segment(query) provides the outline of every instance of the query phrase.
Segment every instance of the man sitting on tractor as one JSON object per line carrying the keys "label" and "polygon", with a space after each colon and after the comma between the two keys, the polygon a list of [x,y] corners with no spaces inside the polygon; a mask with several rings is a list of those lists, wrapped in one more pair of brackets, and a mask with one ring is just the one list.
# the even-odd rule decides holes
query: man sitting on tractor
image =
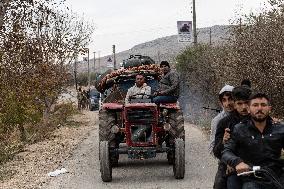
{"label": "man sitting on tractor", "polygon": [[179,96],[179,85],[180,81],[178,73],[170,69],[170,66],[168,62],[167,61],[163,61],[160,63],[160,67],[163,73],[163,75],[159,83],[159,90],[153,94],[156,96],[153,100],[154,103],[176,103]]}
{"label": "man sitting on tractor", "polygon": [[130,103],[130,99],[131,97],[140,98],[149,98],[149,97],[151,94],[151,87],[146,84],[145,82],[145,78],[143,74],[137,74],[136,77],[135,81],[135,85],[132,87],[128,89],[125,100],[125,104]]}

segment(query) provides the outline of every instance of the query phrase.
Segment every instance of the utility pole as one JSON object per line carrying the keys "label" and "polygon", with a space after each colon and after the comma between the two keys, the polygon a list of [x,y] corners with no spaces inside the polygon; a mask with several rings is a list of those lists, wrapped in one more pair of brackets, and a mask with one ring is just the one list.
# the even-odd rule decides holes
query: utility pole
{"label": "utility pole", "polygon": [[239,25],[239,30],[241,34],[242,31],[242,18],[240,18]]}
{"label": "utility pole", "polygon": [[117,68],[116,63],[116,55],[115,57],[116,53],[115,55],[116,50],[115,49],[115,45],[112,46],[113,54],[113,58],[114,66],[114,70],[118,69]]}
{"label": "utility pole", "polygon": [[89,48],[87,48],[88,55],[87,59],[88,67],[88,88],[90,91],[90,70],[89,57]]}
{"label": "utility pole", "polygon": [[100,51],[98,51],[98,63],[99,69],[99,73],[101,73],[101,69],[100,60]]}
{"label": "utility pole", "polygon": [[78,86],[77,77],[77,62],[78,60],[76,56],[74,63],[74,79],[76,91],[78,90]]}
{"label": "utility pole", "polygon": [[193,42],[195,46],[197,43],[197,38],[196,23],[196,13],[195,0],[193,0],[193,33],[194,41]]}
{"label": "utility pole", "polygon": [[95,57],[96,59],[95,53],[97,52],[93,52],[94,54],[94,61],[93,70],[95,74],[95,64],[96,62]]}
{"label": "utility pole", "polygon": [[160,55],[160,50],[158,50],[158,55],[157,53],[158,57],[158,62],[160,63],[161,62]]}
{"label": "utility pole", "polygon": [[210,31],[208,32],[210,32],[209,41],[210,47],[212,44],[212,31],[210,27]]}

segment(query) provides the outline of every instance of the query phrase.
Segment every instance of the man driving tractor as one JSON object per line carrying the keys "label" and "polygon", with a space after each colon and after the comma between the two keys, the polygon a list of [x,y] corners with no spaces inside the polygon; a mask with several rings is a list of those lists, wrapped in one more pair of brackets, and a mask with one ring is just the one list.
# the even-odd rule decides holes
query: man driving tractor
{"label": "man driving tractor", "polygon": [[[145,82],[145,78],[143,74],[137,74],[136,77],[135,81],[135,85],[128,89],[125,100],[125,104],[130,103],[130,101],[129,101],[131,97],[140,98],[149,98],[149,97],[151,94],[151,87],[146,84]],[[144,94],[146,95],[143,95]]]}

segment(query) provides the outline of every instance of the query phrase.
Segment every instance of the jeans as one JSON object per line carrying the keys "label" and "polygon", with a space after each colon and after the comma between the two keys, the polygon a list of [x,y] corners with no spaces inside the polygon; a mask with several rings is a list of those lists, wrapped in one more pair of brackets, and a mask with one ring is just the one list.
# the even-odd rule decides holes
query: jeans
{"label": "jeans", "polygon": [[156,96],[158,97],[154,97],[153,100],[154,103],[173,103],[177,102],[177,100],[178,98],[174,96]]}
{"label": "jeans", "polygon": [[255,182],[244,182],[242,188],[243,189],[276,189],[275,187],[270,184],[262,184]]}
{"label": "jeans", "polygon": [[218,163],[218,168],[216,173],[214,182],[213,189],[227,189],[227,182],[226,171],[227,167],[226,164],[225,164],[221,162]]}
{"label": "jeans", "polygon": [[229,175],[227,178],[227,189],[242,189],[242,182],[240,178],[241,177],[239,177],[235,174],[231,174],[233,175]]}

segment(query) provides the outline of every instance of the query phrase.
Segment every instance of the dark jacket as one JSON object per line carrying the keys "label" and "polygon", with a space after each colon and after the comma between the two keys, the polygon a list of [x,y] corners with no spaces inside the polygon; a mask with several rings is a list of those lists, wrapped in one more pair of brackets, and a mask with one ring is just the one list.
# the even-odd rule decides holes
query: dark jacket
{"label": "dark jacket", "polygon": [[229,128],[231,133],[234,129],[234,126],[244,120],[248,118],[248,116],[240,116],[238,112],[236,111],[232,111],[234,112],[229,113],[229,115],[220,120],[218,124],[217,123],[217,128],[215,136],[215,141],[213,149],[214,156],[218,158],[219,159],[221,159],[221,156],[223,149],[224,151],[223,138],[225,131],[226,128]]}
{"label": "dark jacket", "polygon": [[281,174],[284,163],[284,159],[280,160],[281,155],[281,151],[284,147],[284,125],[278,123],[273,125],[272,119],[268,119],[265,129],[262,133],[255,127],[253,121],[249,119],[242,123],[236,125],[231,135],[231,139],[225,144],[224,149],[222,153],[222,161],[228,164],[233,167],[237,166],[241,161],[251,166],[256,166],[267,167],[273,170],[277,176]]}
{"label": "dark jacket", "polygon": [[179,97],[179,86],[180,82],[179,75],[178,73],[172,70],[170,70],[167,74],[162,77],[159,83],[159,87],[160,91],[163,91],[163,95],[166,96],[172,96]]}

